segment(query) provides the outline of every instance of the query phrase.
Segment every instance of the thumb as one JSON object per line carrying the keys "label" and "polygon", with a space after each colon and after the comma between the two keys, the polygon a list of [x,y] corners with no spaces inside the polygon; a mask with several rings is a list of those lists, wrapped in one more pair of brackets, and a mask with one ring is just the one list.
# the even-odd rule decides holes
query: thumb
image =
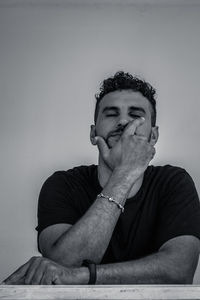
{"label": "thumb", "polygon": [[109,149],[105,141],[102,137],[98,136],[96,136],[95,139],[95,141],[100,153],[104,159],[105,158],[108,157],[109,151]]}

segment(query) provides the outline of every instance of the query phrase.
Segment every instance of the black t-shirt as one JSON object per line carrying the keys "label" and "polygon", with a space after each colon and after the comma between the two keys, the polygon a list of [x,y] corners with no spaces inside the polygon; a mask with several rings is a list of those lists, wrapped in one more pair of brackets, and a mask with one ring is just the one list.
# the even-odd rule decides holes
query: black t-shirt
{"label": "black t-shirt", "polygon": [[[158,251],[162,244],[172,238],[182,235],[192,235],[200,238],[200,205],[198,197],[193,181],[187,172],[181,168],[165,165],[167,166],[149,166],[145,172],[143,183],[140,189],[134,197],[127,199],[124,212],[120,215],[109,244],[101,263],[108,263],[124,261],[136,259]],[[76,167],[67,171],[58,171],[48,178],[41,189],[38,206],[38,236],[43,229],[54,224],[63,223],[74,224],[80,219],[94,201],[102,189],[98,181],[97,168],[96,164],[89,166],[82,166]]]}

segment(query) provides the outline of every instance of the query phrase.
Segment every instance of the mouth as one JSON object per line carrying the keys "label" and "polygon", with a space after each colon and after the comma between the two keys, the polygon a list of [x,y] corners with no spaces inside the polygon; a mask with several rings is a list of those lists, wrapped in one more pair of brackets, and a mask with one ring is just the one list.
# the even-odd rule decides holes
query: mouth
{"label": "mouth", "polygon": [[117,141],[118,143],[118,141],[120,138],[122,134],[123,133],[114,133],[110,135],[109,135],[107,139],[107,143],[110,149],[111,148],[112,148]]}
{"label": "mouth", "polygon": [[109,137],[120,136],[124,133],[123,132],[122,130],[120,131],[115,131],[110,133],[108,137],[109,139]]}
{"label": "mouth", "polygon": [[108,136],[110,137],[108,138],[112,137],[121,136],[123,134],[121,133],[114,133]]}

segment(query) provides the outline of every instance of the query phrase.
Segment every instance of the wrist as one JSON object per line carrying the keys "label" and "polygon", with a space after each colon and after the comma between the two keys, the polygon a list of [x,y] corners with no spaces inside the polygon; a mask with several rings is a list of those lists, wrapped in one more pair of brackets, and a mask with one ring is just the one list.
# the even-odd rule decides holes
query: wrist
{"label": "wrist", "polygon": [[76,284],[83,285],[88,284],[89,279],[90,275],[89,271],[87,267],[73,267],[71,268],[66,268],[66,272],[63,272],[62,277],[61,284],[65,285],[66,284]]}
{"label": "wrist", "polygon": [[128,195],[133,185],[134,185],[135,179],[130,175],[123,170],[119,168],[118,168],[114,170],[110,177],[108,182],[105,186],[102,192],[105,195],[113,198],[119,203],[122,205],[124,205]]}
{"label": "wrist", "polygon": [[84,285],[88,284],[90,276],[90,272],[88,268],[84,266],[83,266],[79,268],[78,267],[79,279],[79,284],[84,284]]}
{"label": "wrist", "polygon": [[127,187],[132,187],[132,186],[137,180],[141,175],[141,171],[138,169],[131,169],[120,166],[119,166],[114,169],[112,174],[114,178],[118,178],[123,185],[127,185]]}
{"label": "wrist", "polygon": [[89,269],[85,266],[81,266],[79,269],[78,267],[76,271],[77,273],[77,284],[80,284],[87,285],[89,281],[90,275]]}

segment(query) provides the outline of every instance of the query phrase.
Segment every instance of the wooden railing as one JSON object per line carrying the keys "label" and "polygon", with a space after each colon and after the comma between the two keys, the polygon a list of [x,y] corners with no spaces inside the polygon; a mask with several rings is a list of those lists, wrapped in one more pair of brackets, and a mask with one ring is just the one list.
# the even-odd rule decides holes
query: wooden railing
{"label": "wooden railing", "polygon": [[60,300],[84,300],[88,299],[92,300],[123,300],[121,299],[134,300],[155,300],[161,299],[168,300],[166,299],[173,300],[191,300],[196,299],[200,300],[200,285],[117,285],[101,285],[93,286],[95,285],[85,286],[65,286],[61,285],[49,286],[30,286],[20,285],[16,286],[2,285],[0,288],[0,299],[13,300],[20,300],[24,299],[29,300],[47,300],[51,299]]}

